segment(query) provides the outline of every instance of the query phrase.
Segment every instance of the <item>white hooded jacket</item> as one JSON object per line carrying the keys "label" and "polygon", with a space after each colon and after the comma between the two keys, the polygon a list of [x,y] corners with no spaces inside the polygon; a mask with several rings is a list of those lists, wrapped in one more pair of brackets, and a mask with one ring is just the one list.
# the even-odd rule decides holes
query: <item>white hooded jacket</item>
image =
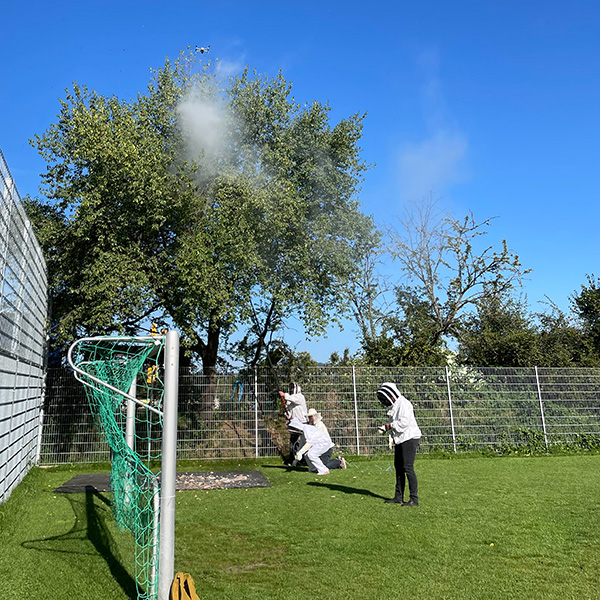
{"label": "white hooded jacket", "polygon": [[[308,422],[318,429],[328,434],[328,430],[326,426],[322,420],[322,415],[315,410],[316,409],[311,408],[308,412]],[[311,424],[310,417],[313,416],[314,420]]]}
{"label": "white hooded jacket", "polygon": [[284,399],[286,403],[287,411],[286,411],[290,419],[297,418],[303,423],[306,423],[307,419],[307,407],[305,398],[301,391],[301,387],[297,384],[293,384],[294,394],[284,393]]}
{"label": "white hooded jacket", "polygon": [[389,432],[393,438],[394,444],[398,445],[410,439],[420,439],[422,434],[414,416],[414,411],[411,402],[398,391],[397,395],[397,399],[387,412],[387,414],[390,418],[390,428]]}
{"label": "white hooded jacket", "polygon": [[306,454],[308,459],[321,475],[330,472],[319,457],[334,446],[329,434],[318,429],[315,426],[303,423],[298,418],[294,418],[289,421],[288,426],[294,430],[301,432],[306,440],[306,444],[310,446]]}

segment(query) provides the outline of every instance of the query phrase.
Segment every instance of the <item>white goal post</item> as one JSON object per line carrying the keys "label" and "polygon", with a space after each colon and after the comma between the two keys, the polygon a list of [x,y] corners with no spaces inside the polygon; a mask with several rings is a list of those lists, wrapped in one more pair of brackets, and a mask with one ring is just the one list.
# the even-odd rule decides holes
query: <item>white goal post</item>
{"label": "white goal post", "polygon": [[[164,336],[125,337],[112,336],[83,338],[73,343],[69,349],[67,359],[75,373],[75,377],[88,388],[98,391],[102,389],[107,390],[115,397],[122,397],[127,417],[122,423],[123,441],[131,451],[135,452],[133,439],[135,430],[136,410],[141,409],[153,413],[162,420],[160,485],[156,477],[151,477],[152,485],[156,492],[153,496],[154,518],[152,547],[158,550],[158,556],[153,554],[151,572],[144,596],[150,599],[169,600],[174,574],[175,508],[175,494],[177,459],[178,386],[179,378],[179,334],[175,331],[168,331]],[[94,373],[85,371],[92,363],[79,356],[74,359],[74,354],[78,351],[85,355],[85,351],[78,348],[90,344],[129,344],[134,348],[136,343],[142,345],[150,343],[154,344],[163,345],[164,369],[164,391],[160,408],[137,399],[135,378],[128,390],[124,391],[103,380]]]}

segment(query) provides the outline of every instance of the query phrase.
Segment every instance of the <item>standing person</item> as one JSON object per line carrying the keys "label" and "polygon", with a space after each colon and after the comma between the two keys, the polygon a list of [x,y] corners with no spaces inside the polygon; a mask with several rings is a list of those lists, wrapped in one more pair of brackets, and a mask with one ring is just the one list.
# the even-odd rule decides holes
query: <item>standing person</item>
{"label": "standing person", "polygon": [[[285,406],[285,415],[288,421],[295,418],[303,424],[307,423],[307,412],[306,399],[302,393],[300,385],[294,382],[290,382],[287,394],[282,391],[278,392],[283,401]],[[289,462],[293,461],[296,450],[296,446],[301,434],[296,432],[290,431],[290,457]]]}
{"label": "standing person", "polygon": [[[421,432],[415,419],[412,403],[402,395],[394,383],[386,382],[376,392],[377,397],[383,407],[387,409],[389,420],[386,424],[378,428],[383,433],[387,433],[392,437],[394,445],[394,465],[396,473],[395,497],[385,500],[386,503],[396,503],[405,506],[418,506],[418,486],[417,479],[414,469],[414,462],[421,436]],[[408,479],[409,491],[409,500],[405,503],[404,496],[406,481]]]}

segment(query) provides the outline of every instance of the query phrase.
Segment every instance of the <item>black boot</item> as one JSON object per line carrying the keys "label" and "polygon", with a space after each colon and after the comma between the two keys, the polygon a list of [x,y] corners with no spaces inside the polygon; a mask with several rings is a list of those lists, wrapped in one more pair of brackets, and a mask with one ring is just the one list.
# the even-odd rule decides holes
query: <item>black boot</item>
{"label": "black boot", "polygon": [[418,500],[410,500],[407,502],[402,502],[402,506],[417,506],[419,505]]}
{"label": "black boot", "polygon": [[394,498],[385,499],[384,502],[386,503],[405,504],[402,499],[403,498],[392,497]]}

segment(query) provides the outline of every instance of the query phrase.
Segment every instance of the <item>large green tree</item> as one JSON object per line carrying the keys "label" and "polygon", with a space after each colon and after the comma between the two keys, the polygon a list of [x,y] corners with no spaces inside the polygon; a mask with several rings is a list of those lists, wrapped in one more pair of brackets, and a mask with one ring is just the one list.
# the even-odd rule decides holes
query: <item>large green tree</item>
{"label": "large green tree", "polygon": [[[283,327],[290,314],[299,317],[309,334],[320,334],[331,321],[346,310],[345,283],[362,258],[360,248],[373,233],[372,220],[361,213],[356,194],[366,166],[361,159],[359,145],[364,115],[353,115],[331,126],[328,106],[315,102],[301,107],[291,96],[291,86],[280,73],[272,79],[247,71],[223,84],[208,67],[198,69],[193,56],[184,54],[155,73],[145,93],[130,101],[98,95],[76,84],[62,102],[58,121],[34,141],[49,165],[43,179],[48,200],[59,212],[64,231],[59,241],[62,259],[56,273],[55,287],[65,290],[53,313],[59,338],[68,339],[84,332],[133,331],[149,319],[173,323],[182,331],[186,348],[201,358],[206,372],[214,371],[221,350],[235,330],[244,332],[250,362],[257,362],[274,330]],[[194,116],[210,114],[201,131],[194,130]],[[51,224],[38,209],[40,228]]]}
{"label": "large green tree", "polygon": [[[58,121],[34,141],[49,166],[42,177],[47,203],[30,201],[27,207],[48,255],[52,259],[51,288],[53,295],[53,332],[58,340],[68,341],[81,334],[118,331],[131,333],[160,308],[156,292],[160,280],[158,273],[170,255],[172,245],[192,207],[198,202],[191,180],[177,168],[176,145],[171,142],[172,121],[169,116],[177,101],[175,79],[164,72],[158,74],[147,95],[129,102],[113,97],[104,97],[75,84],[62,101]],[[162,113],[152,106],[157,95],[163,96]]]}

